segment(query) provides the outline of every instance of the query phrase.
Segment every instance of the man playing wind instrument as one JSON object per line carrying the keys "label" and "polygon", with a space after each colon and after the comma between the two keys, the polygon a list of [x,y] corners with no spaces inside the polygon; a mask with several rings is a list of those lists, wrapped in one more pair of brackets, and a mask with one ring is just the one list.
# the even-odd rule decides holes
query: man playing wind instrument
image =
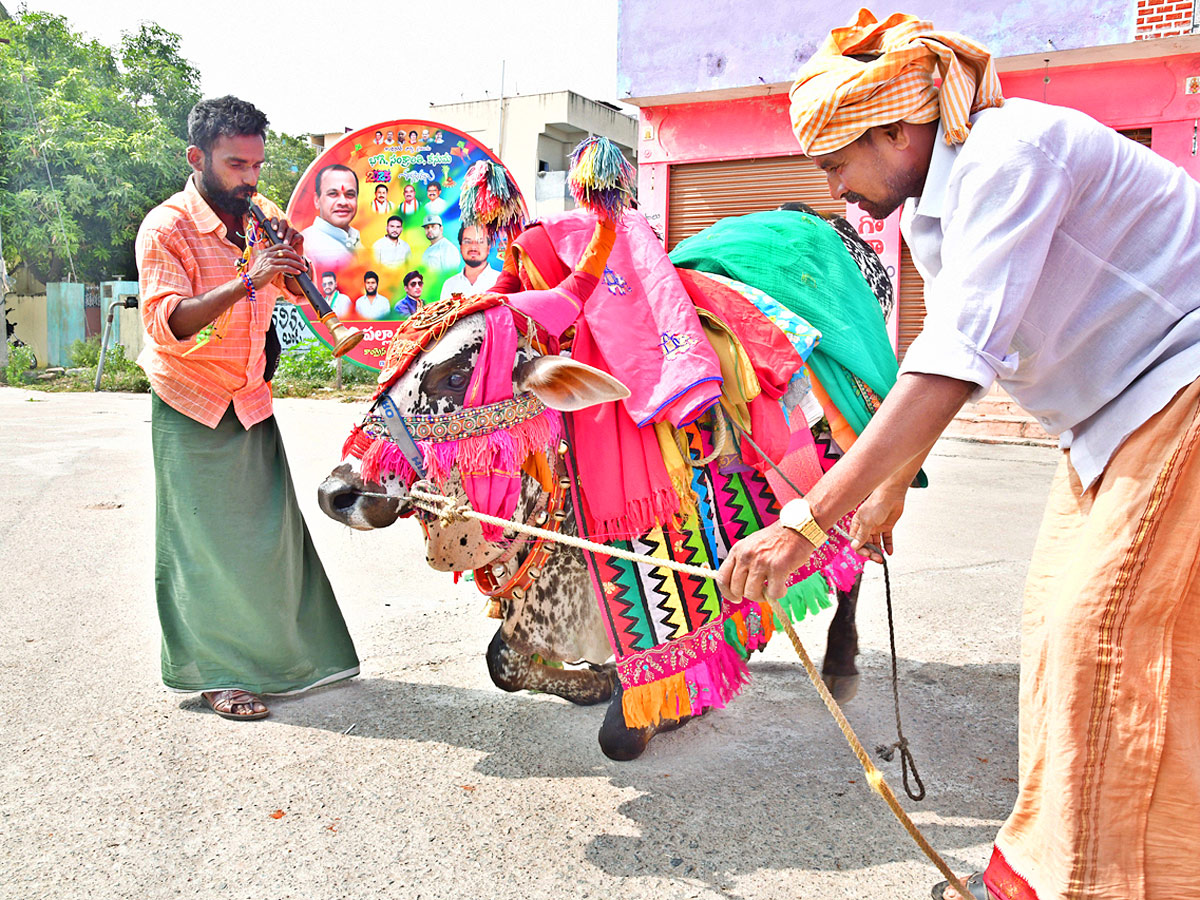
{"label": "man playing wind instrument", "polygon": [[1004,101],[989,52],[977,43],[901,13],[880,22],[864,9],[851,26],[834,29],[824,46],[802,69],[791,91],[793,129],[803,151],[827,173],[831,192],[882,218],[903,205],[902,231],[925,282],[926,323],[903,361],[898,382],[861,436],[788,519],[794,527],[771,526],[737,543],[720,571],[725,594],[759,600],[783,596],[785,576],[806,561],[825,530],[859,504],[852,537],[890,549],[911,477],[962,404],[997,382],[1059,438],[1063,453],[1029,571],[1022,625],[1019,795],[1000,831],[987,870],[967,883],[976,897],[1100,900],[1181,898],[1195,892],[1191,865],[1200,855],[1200,752],[1200,279],[1200,185],[1166,160],[1076,111],[1024,100]]}
{"label": "man playing wind instrument", "polygon": [[[146,345],[139,359],[152,385],[152,437],[157,497],[155,586],[162,633],[163,682],[174,690],[200,692],[215,712],[230,719],[257,719],[268,715],[261,694],[289,694],[358,674],[358,659],[330,585],[298,507],[279,430],[273,416],[271,386],[264,380],[266,339],[276,298],[302,296],[294,276],[311,271],[300,237],[275,205],[255,193],[264,152],[267,119],[257,108],[232,96],[199,102],[189,115],[187,160],[193,171],[183,190],[149,212],[138,233],[136,247]],[[282,242],[257,241],[249,208],[251,200],[273,221]]]}

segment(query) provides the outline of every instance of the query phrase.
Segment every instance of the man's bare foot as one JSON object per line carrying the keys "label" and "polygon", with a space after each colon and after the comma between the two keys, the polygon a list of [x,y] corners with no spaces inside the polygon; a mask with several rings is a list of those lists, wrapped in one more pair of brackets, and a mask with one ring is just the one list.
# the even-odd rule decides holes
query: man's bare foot
{"label": "man's bare foot", "polygon": [[264,718],[270,713],[258,695],[239,689],[203,692],[202,696],[207,705],[221,717],[236,720],[255,720]]}

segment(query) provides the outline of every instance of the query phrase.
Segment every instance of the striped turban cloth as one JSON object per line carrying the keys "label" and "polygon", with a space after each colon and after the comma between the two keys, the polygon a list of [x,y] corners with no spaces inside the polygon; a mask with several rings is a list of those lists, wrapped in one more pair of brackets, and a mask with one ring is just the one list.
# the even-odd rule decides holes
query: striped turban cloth
{"label": "striped turban cloth", "polygon": [[[823,155],[844,148],[873,127],[903,121],[921,125],[940,118],[949,144],[962,143],[968,135],[970,114],[1003,103],[1000,84],[989,50],[962,35],[934,32],[931,23],[897,12],[881,23],[867,9],[860,9],[855,24],[834,29],[821,49],[802,68],[790,91],[792,127],[805,156]],[[862,62],[854,56],[871,56],[870,61]],[[939,75],[942,80],[940,90],[934,81]]]}

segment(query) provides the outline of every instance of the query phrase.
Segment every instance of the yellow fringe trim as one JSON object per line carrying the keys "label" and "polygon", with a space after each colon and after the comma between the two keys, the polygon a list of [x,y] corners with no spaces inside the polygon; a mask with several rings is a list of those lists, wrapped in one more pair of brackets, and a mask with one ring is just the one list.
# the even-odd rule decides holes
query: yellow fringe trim
{"label": "yellow fringe trim", "polygon": [[655,725],[664,719],[676,720],[692,714],[685,674],[678,673],[665,679],[626,689],[622,698],[622,706],[626,726],[637,728]]}
{"label": "yellow fringe trim", "polygon": [[654,423],[655,433],[666,470],[674,490],[680,501],[678,518],[682,520],[697,512],[695,495],[691,486],[692,471],[680,448],[678,434],[675,428],[666,422]]}

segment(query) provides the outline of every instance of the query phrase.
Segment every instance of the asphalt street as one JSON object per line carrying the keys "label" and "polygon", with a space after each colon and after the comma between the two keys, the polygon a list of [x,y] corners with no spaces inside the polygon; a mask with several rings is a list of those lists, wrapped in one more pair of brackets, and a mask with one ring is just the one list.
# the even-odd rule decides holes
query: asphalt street
{"label": "asphalt street", "polygon": [[[494,627],[475,588],[425,568],[417,526],[404,522],[378,533],[352,533],[317,511],[314,488],[335,463],[358,407],[330,400],[278,400],[277,411],[305,514],[362,657],[362,675],[351,683],[272,703],[270,719],[235,724],[215,717],[194,696],[168,692],[160,683],[152,577],[153,497],[148,395],[54,394],[0,387],[0,899],[97,898],[557,898],[926,898],[937,873],[866,785],[857,763],[783,637],[752,661],[753,681],[731,706],[654,740],[641,760],[619,764],[602,757],[595,739],[603,713],[544,695],[502,693],[488,679],[483,653]],[[926,465],[932,486],[912,493],[891,567],[904,725],[929,795],[906,806],[935,847],[961,872],[979,868],[1015,795],[1018,627],[1021,586],[1058,451],[942,441]],[[860,604],[862,686],[846,713],[868,747],[895,741],[883,578],[871,566]],[[822,655],[828,611],[798,629],[815,658]],[[900,793],[899,759],[879,765]]]}

